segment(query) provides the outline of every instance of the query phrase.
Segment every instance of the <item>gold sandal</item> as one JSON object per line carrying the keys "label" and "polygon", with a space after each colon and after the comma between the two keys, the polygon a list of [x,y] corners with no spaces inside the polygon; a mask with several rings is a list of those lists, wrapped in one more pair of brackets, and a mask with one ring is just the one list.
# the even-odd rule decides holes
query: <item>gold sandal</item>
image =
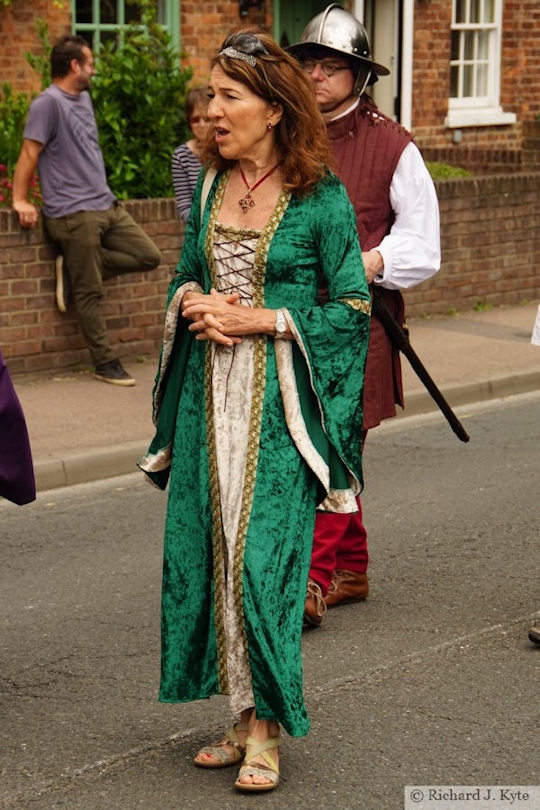
{"label": "gold sandal", "polygon": [[[235,786],[239,791],[254,792],[262,792],[275,789],[279,783],[279,764],[275,762],[267,752],[272,749],[279,749],[279,736],[261,741],[257,740],[252,737],[248,737],[246,743],[246,756],[250,756],[240,768]],[[269,780],[266,784],[248,783],[243,783],[239,781],[244,776],[257,776]],[[262,765],[253,761],[257,756],[261,756],[268,765]]]}
{"label": "gold sandal", "polygon": [[[220,741],[210,746],[203,747],[196,756],[203,754],[208,754],[215,757],[218,761],[202,761],[194,758],[193,762],[197,766],[205,768],[222,768],[237,764],[243,760],[246,752],[246,746],[241,745],[236,732],[248,731],[248,724],[239,722],[230,729]],[[226,750],[227,747],[232,748],[233,753]]]}

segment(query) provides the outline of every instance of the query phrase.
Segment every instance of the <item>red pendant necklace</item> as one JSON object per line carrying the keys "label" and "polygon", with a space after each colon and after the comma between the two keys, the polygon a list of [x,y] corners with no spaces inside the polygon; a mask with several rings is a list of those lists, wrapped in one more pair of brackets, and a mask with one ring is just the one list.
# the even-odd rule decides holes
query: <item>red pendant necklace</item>
{"label": "red pendant necklace", "polygon": [[279,165],[277,164],[258,181],[251,187],[249,187],[248,183],[241,167],[239,165],[241,176],[247,188],[247,192],[238,202],[244,214],[246,212],[255,206],[255,202],[252,198],[251,193],[269,177],[270,177]]}

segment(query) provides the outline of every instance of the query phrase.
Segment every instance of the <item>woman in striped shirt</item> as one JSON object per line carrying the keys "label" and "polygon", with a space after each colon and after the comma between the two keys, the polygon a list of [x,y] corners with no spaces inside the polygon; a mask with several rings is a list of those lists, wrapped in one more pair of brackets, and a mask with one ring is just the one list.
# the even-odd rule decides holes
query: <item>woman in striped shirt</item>
{"label": "woman in striped shirt", "polygon": [[201,148],[208,134],[210,122],[207,116],[207,112],[209,100],[206,87],[196,87],[189,91],[186,102],[186,116],[193,138],[175,149],[172,158],[172,177],[177,209],[179,215],[186,224],[189,217],[192,198],[201,166],[200,157]]}

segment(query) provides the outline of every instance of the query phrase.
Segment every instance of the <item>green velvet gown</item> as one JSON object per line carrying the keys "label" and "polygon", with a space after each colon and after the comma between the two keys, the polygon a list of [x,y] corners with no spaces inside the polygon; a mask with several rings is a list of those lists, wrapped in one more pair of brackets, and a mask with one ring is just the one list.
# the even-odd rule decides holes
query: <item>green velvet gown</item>
{"label": "green velvet gown", "polygon": [[[248,445],[243,469],[239,471],[239,502],[233,554],[228,553],[219,470],[220,426],[228,417],[215,411],[214,343],[196,341],[180,311],[181,298],[187,290],[221,289],[216,273],[215,251],[221,202],[228,173],[216,176],[200,220],[202,176],[197,187],[178,270],[170,286],[164,341],[154,395],[155,439],[139,465],[162,490],[170,483],[165,536],[162,602],[162,668],[160,701],[183,702],[229,693],[229,660],[225,589],[230,586],[239,634],[240,656],[246,661],[258,718],[278,720],[289,734],[299,736],[310,730],[302,689],[301,632],[316,506],[347,513],[356,509],[355,496],[361,489],[362,388],[369,330],[370,299],[358,241],[355,216],[343,186],[332,174],[319,183],[315,191],[303,199],[283,191],[267,227],[254,235],[256,247],[252,271],[252,307],[282,308],[296,340],[277,340],[258,334],[242,340],[251,341],[248,410],[244,427]],[[328,288],[327,304],[319,305],[320,287]]]}

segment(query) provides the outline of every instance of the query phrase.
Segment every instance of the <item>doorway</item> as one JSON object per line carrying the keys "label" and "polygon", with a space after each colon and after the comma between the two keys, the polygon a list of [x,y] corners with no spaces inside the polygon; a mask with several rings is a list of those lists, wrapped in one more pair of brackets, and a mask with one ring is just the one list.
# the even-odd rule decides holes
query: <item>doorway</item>
{"label": "doorway", "polygon": [[395,120],[400,121],[402,116],[400,91],[402,79],[402,31],[403,27],[402,14],[402,3],[398,0],[364,0],[364,18],[363,23],[366,28],[371,45],[374,60],[388,68],[391,72],[389,77],[381,77],[369,91],[378,107],[387,115]]}
{"label": "doorway", "polygon": [[329,4],[328,0],[278,0],[274,5],[274,38],[280,46],[285,48],[290,45],[299,42],[303,31],[309,21],[315,16],[324,10]]}

